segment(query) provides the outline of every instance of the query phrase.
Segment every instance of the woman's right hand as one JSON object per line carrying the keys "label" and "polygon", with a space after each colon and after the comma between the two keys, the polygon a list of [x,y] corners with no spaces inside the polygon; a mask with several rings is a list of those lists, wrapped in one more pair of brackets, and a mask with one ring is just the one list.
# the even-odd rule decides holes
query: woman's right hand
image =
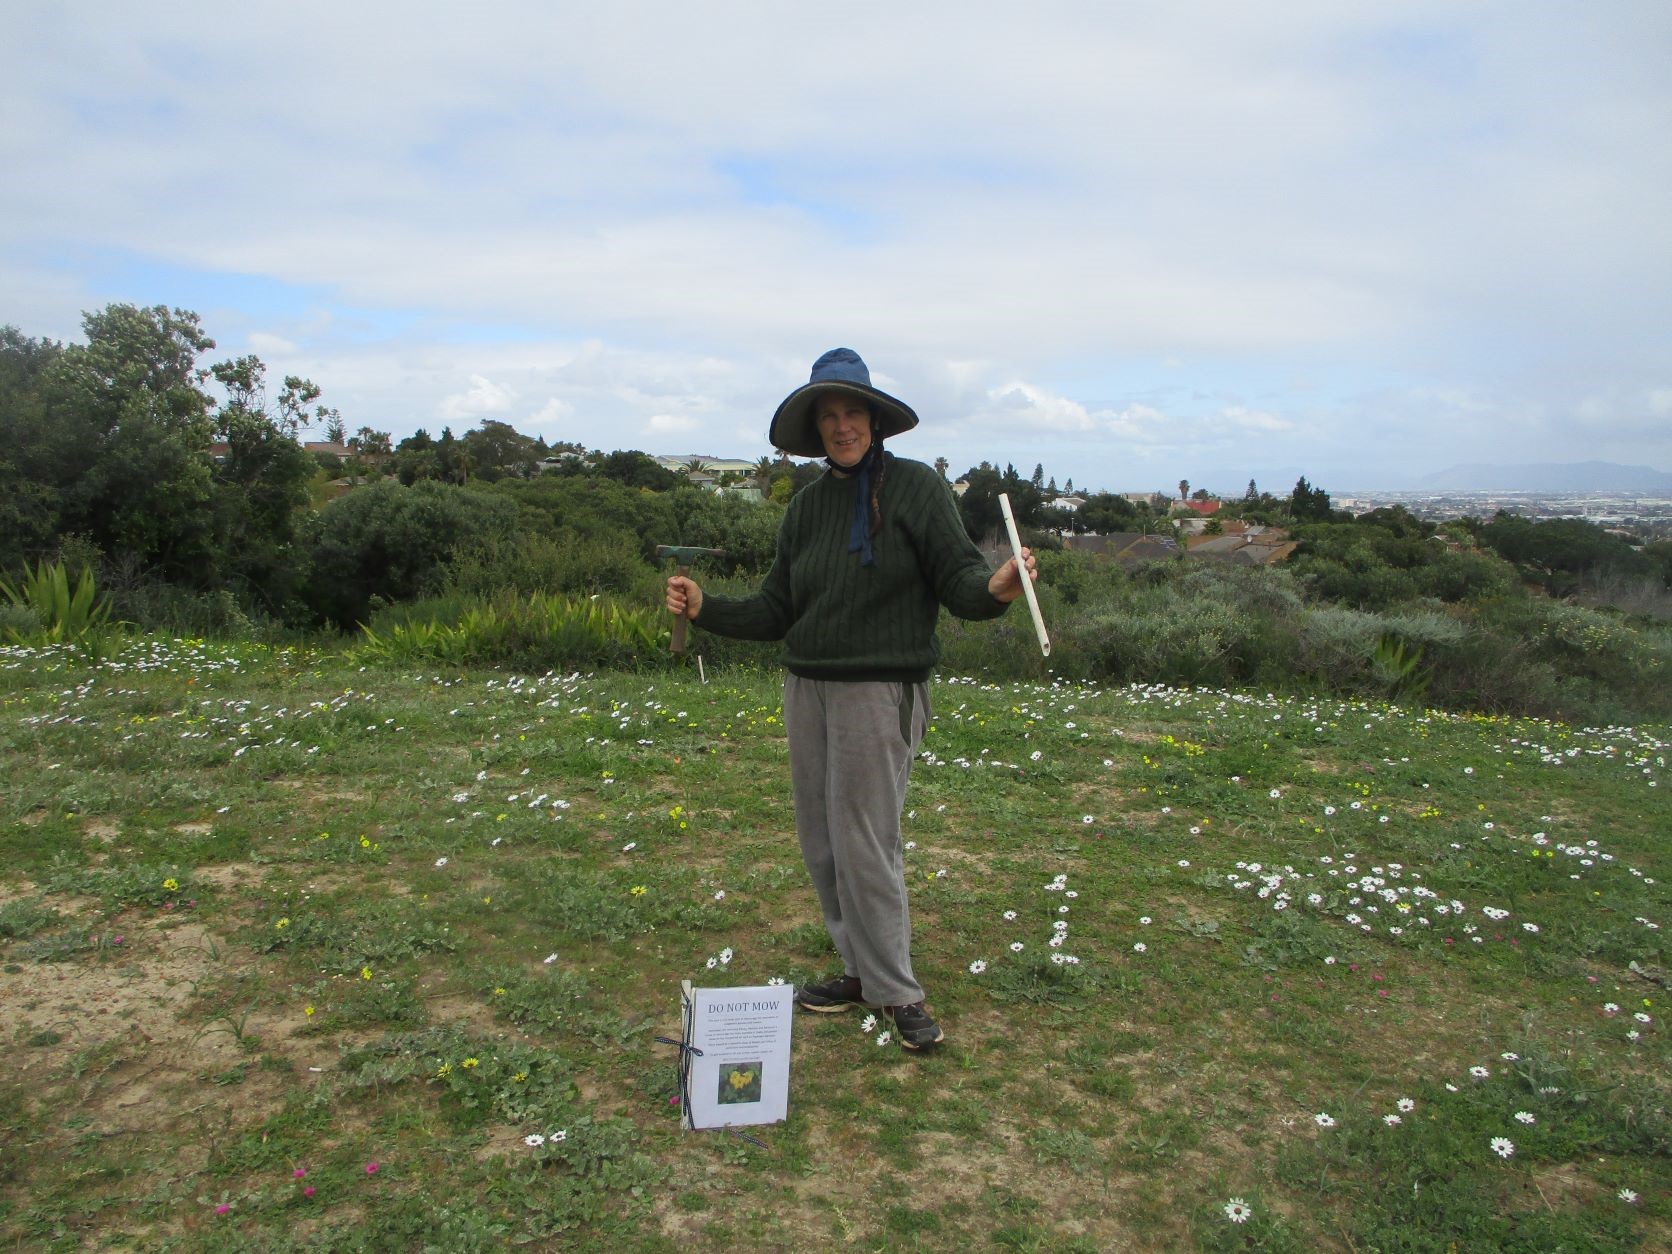
{"label": "woman's right hand", "polygon": [[667,584],[666,599],[666,606],[671,613],[682,616],[689,620],[695,620],[700,612],[703,599],[702,589],[694,580],[682,575],[669,576]]}

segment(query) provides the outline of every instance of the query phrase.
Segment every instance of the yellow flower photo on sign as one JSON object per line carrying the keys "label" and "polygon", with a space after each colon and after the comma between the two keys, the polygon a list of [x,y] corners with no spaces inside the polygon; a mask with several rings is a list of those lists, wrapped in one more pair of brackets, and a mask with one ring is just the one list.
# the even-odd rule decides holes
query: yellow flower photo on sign
{"label": "yellow flower photo on sign", "polygon": [[761,1080],[762,1065],[760,1061],[722,1065],[718,1072],[718,1092],[717,1099],[720,1104],[746,1104],[760,1102],[762,1089]]}

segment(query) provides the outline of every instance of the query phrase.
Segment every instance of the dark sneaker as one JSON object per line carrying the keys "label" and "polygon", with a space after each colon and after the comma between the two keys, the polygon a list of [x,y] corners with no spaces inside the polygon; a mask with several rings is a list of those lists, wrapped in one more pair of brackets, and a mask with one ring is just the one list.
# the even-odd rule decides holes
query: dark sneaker
{"label": "dark sneaker", "polygon": [[822,1013],[832,1013],[846,1011],[851,1006],[863,1003],[860,979],[856,976],[845,975],[814,984],[805,985],[797,990],[796,1000],[802,1008]]}
{"label": "dark sneaker", "polygon": [[929,1014],[923,1001],[909,1005],[884,1008],[884,1013],[893,1021],[903,1047],[914,1050],[931,1048],[943,1041],[944,1033]]}

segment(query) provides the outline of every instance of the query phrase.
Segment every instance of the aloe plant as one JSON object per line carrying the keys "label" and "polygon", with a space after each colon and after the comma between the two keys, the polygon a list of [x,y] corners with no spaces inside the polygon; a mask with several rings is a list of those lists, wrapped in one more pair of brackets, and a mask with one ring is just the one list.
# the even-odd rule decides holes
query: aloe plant
{"label": "aloe plant", "polygon": [[[34,638],[42,643],[74,643],[84,645],[101,643],[112,626],[109,598],[98,595],[91,567],[84,566],[72,589],[67,569],[63,563],[42,561],[15,586],[0,579],[0,593],[11,605],[32,611],[41,624]],[[6,633],[15,641],[21,641],[24,635],[13,627]]]}

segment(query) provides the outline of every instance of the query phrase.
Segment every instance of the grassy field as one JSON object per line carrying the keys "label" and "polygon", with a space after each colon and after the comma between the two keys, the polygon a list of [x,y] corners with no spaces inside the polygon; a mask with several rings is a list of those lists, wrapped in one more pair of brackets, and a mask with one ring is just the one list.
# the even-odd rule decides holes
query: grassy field
{"label": "grassy field", "polygon": [[395,1249],[598,1248],[1624,1250],[1672,1245],[1666,939],[1671,864],[1665,727],[1591,729],[1259,694],[939,682],[905,822],[919,973],[950,1039],[936,1055],[914,1057],[849,1015],[797,1017],[789,1122],[742,1135],[680,1131],[673,1050],[653,1038],[678,1032],[678,985],[797,981],[837,970],[793,842],[777,676],[757,673],[548,676],[368,669],[329,655],[149,639],[94,667],[63,650],[0,649],[0,988],[10,1049],[0,1100],[0,1243],[32,1248]]}

